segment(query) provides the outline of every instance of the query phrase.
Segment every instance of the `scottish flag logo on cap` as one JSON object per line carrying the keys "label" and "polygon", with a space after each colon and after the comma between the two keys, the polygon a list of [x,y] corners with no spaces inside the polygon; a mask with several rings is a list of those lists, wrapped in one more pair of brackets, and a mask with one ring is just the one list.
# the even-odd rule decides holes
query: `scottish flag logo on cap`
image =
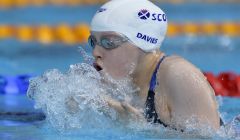
{"label": "scottish flag logo on cap", "polygon": [[150,16],[150,12],[148,10],[144,9],[142,9],[138,14],[139,18],[145,20],[149,18]]}

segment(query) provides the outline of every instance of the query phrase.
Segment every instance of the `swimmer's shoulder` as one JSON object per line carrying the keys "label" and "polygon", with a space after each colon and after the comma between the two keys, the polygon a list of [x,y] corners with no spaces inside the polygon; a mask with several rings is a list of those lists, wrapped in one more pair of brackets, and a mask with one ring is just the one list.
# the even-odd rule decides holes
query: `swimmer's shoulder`
{"label": "swimmer's shoulder", "polygon": [[[195,114],[196,115],[203,116],[209,119],[207,120],[201,118],[204,122],[209,120],[217,129],[218,126],[219,118],[217,110],[217,104],[215,98],[214,91],[201,71],[195,66],[185,59],[179,56],[170,56],[165,59],[162,63],[160,67],[158,76],[158,80],[160,87],[158,90],[160,95],[165,94],[168,106],[171,113],[176,113],[172,116],[177,120],[181,115],[187,117]],[[155,100],[161,100],[162,97],[157,95]]]}
{"label": "swimmer's shoulder", "polygon": [[164,61],[163,61],[165,65],[168,64],[176,64],[180,62],[188,62],[189,63],[187,60],[180,56],[176,55],[169,55],[165,57]]}
{"label": "swimmer's shoulder", "polygon": [[168,74],[173,75],[177,74],[178,76],[180,72],[181,73],[197,73],[201,75],[202,75],[202,73],[197,67],[187,60],[180,56],[176,55],[170,55],[172,56],[167,56],[164,60],[161,65],[160,72],[159,74],[164,73],[164,75]]}
{"label": "swimmer's shoulder", "polygon": [[[201,70],[185,59],[179,56],[175,55],[171,56],[168,56],[162,63],[159,70],[158,77],[159,83],[161,83],[163,87],[174,90],[174,89],[179,91],[176,93],[187,92],[193,90],[205,91],[212,92],[211,94],[213,97],[214,92],[207,81],[206,78],[201,71]],[[173,92],[170,94],[174,94],[177,92]],[[195,92],[191,92],[192,95]],[[200,88],[202,89],[197,89]]]}

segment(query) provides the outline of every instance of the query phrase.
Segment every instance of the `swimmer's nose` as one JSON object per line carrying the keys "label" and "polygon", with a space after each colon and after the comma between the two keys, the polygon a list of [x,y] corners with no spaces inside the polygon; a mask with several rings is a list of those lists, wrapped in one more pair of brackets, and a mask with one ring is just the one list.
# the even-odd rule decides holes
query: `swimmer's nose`
{"label": "swimmer's nose", "polygon": [[93,55],[95,58],[96,59],[102,59],[102,54],[100,49],[102,49],[97,45],[96,45],[93,51]]}

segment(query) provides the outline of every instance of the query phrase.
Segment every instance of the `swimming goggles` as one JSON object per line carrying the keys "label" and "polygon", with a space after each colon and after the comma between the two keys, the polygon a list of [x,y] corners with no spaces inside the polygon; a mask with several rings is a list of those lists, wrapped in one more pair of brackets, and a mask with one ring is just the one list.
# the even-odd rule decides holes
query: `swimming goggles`
{"label": "swimming goggles", "polygon": [[105,36],[101,37],[99,43],[97,40],[93,35],[90,35],[88,39],[88,42],[90,46],[94,49],[96,45],[100,46],[106,49],[112,49],[116,48],[120,46],[124,43],[129,41],[129,39],[125,36],[124,35],[118,36],[113,35]]}

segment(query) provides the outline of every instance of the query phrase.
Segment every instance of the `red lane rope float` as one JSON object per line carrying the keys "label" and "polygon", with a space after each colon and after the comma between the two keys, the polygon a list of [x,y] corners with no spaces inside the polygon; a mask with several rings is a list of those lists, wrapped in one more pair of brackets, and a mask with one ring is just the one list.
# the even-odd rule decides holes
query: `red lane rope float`
{"label": "red lane rope float", "polygon": [[218,95],[225,96],[236,97],[240,97],[240,75],[238,75],[232,72],[223,72],[218,75],[215,76],[214,74],[210,72],[205,72],[207,73],[204,73],[211,86],[212,86],[217,96]]}

